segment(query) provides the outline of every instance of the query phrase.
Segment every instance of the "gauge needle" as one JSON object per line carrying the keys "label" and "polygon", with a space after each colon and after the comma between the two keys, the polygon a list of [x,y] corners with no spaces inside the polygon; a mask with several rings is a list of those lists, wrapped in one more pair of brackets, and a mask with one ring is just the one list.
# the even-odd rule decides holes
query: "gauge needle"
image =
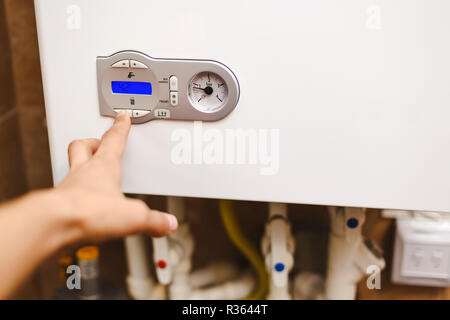
{"label": "gauge needle", "polygon": [[213,91],[212,87],[208,86],[204,88],[198,87],[192,87],[195,89],[199,89],[204,91],[205,93],[209,95],[212,94],[214,90]]}

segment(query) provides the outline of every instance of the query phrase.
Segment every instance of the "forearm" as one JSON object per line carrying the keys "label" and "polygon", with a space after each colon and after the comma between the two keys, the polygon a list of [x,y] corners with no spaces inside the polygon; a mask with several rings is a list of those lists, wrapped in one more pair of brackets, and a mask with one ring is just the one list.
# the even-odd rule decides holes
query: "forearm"
{"label": "forearm", "polygon": [[8,298],[14,291],[33,271],[43,260],[62,247],[78,239],[78,232],[67,206],[59,195],[52,190],[44,190],[30,193],[20,198],[0,206],[0,276],[2,280],[0,284],[0,298]]}

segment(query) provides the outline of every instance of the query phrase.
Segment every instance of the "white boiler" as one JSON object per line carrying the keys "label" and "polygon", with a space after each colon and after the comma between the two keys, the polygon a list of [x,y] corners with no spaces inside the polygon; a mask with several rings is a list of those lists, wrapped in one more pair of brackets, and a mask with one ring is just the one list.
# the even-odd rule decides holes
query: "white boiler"
{"label": "white boiler", "polygon": [[446,0],[259,0],[198,1],[114,0],[35,0],[46,107],[54,180],[58,184],[68,172],[67,146],[71,140],[99,136],[112,124],[112,118],[118,110],[127,110],[134,121],[123,160],[123,191],[132,193],[330,205],[438,211],[450,211],[450,2]]}

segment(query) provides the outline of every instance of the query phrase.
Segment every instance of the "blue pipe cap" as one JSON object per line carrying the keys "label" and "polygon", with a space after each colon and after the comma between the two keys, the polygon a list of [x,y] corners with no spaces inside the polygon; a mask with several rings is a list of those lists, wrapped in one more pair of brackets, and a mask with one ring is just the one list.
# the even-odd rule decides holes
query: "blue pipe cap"
{"label": "blue pipe cap", "polygon": [[359,223],[357,219],[355,218],[349,218],[347,221],[347,225],[348,227],[353,229],[357,227]]}
{"label": "blue pipe cap", "polygon": [[281,272],[285,269],[285,265],[284,264],[279,262],[280,263],[276,263],[274,267],[274,268],[277,272]]}

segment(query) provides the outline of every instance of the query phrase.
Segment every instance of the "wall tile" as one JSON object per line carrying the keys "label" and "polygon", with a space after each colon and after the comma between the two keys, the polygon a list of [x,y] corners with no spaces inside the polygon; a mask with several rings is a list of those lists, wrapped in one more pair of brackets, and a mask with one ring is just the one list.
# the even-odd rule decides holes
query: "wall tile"
{"label": "wall tile", "polygon": [[18,105],[29,106],[43,105],[43,95],[40,66],[36,26],[33,0],[4,0],[6,13],[6,19],[8,26],[13,70],[14,74],[14,84],[16,92],[16,101]]}
{"label": "wall tile", "polygon": [[11,55],[11,64],[14,76],[15,99],[19,114],[19,121],[22,140],[26,176],[29,189],[34,189],[52,186],[52,180],[48,138],[46,124],[38,46],[33,0],[5,0],[6,21],[8,25]]}
{"label": "wall tile", "polygon": [[5,12],[4,3],[0,1],[0,67],[0,116],[7,112],[14,104],[14,97],[12,72],[10,56],[9,40],[8,33],[5,16]]}
{"label": "wall tile", "polygon": [[29,189],[34,189],[51,187],[53,185],[52,178],[50,154],[47,129],[46,125],[44,104],[30,106],[26,105],[21,105],[18,107],[22,140],[25,169]]}
{"label": "wall tile", "polygon": [[0,119],[0,202],[13,198],[26,192],[27,188],[26,180],[23,169],[23,159],[19,133],[17,112],[14,109]]}

